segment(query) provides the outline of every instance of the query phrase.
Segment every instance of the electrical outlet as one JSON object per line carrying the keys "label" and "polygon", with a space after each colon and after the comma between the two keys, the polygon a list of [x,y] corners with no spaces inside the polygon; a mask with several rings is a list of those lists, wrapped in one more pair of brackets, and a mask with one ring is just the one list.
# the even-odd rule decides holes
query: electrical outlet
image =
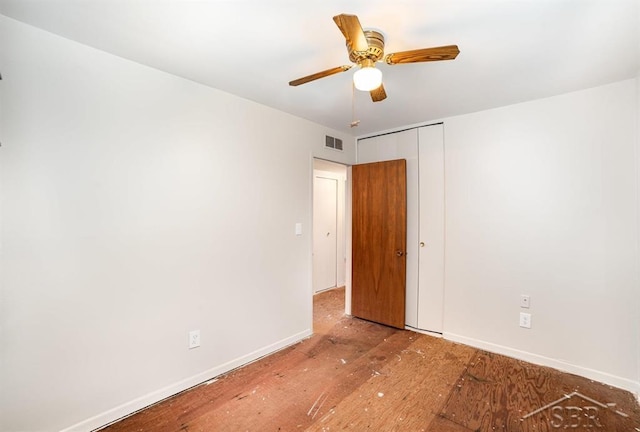
{"label": "electrical outlet", "polygon": [[519,326],[523,328],[531,328],[531,314],[522,312],[520,314]]}
{"label": "electrical outlet", "polygon": [[194,330],[189,332],[189,349],[192,349],[200,346],[201,341],[200,340],[200,330]]}
{"label": "electrical outlet", "polygon": [[530,296],[528,295],[524,295],[524,293],[521,297],[520,307],[523,308],[530,308]]}

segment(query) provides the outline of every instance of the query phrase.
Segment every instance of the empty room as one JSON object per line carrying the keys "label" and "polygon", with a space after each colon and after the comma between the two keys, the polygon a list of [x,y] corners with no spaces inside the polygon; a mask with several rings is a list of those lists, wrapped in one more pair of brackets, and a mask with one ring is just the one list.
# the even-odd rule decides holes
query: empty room
{"label": "empty room", "polygon": [[640,0],[410,0],[406,1],[112,0],[0,0],[0,432],[152,431],[549,431],[558,429],[640,431]]}

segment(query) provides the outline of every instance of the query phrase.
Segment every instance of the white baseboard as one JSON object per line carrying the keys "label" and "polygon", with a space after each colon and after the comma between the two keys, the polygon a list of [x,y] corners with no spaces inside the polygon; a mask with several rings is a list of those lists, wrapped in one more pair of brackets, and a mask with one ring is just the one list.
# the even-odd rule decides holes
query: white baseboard
{"label": "white baseboard", "polygon": [[243,356],[185,379],[153,392],[130,401],[64,429],[60,432],[86,432],[101,428],[115,421],[185,390],[207,381],[236,368],[252,362],[266,355],[273,353],[309,337],[312,333],[311,328],[284,339]]}
{"label": "white baseboard", "polygon": [[637,398],[640,394],[640,382],[638,382],[603,372],[569,363],[562,360],[555,359],[503,346],[480,340],[446,332],[442,334],[445,339],[506,356],[529,362],[535,364],[550,367],[565,372],[571,373],[632,392]]}
{"label": "white baseboard", "polygon": [[405,325],[405,329],[408,330],[418,333],[419,333],[427,335],[438,338],[443,338],[443,336],[441,332],[436,332],[428,330],[425,330],[414,327],[407,325]]}

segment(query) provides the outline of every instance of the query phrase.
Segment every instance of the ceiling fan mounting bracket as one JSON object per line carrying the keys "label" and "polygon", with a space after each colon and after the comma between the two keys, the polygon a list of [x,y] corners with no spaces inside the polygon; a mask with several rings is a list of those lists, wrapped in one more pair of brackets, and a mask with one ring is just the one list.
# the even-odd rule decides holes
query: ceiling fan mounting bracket
{"label": "ceiling fan mounting bracket", "polygon": [[365,51],[356,51],[347,41],[347,46],[349,53],[349,58],[353,63],[360,64],[363,60],[368,59],[375,63],[383,58],[384,52],[384,36],[379,32],[372,30],[363,30],[368,44],[368,49]]}

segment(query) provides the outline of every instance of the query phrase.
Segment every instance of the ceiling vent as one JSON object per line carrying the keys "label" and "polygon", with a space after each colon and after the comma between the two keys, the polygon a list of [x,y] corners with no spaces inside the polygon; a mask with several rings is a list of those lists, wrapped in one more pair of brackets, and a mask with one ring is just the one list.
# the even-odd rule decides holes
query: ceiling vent
{"label": "ceiling vent", "polygon": [[325,147],[326,147],[341,151],[343,150],[343,143],[341,139],[333,137],[327,135],[325,138]]}

